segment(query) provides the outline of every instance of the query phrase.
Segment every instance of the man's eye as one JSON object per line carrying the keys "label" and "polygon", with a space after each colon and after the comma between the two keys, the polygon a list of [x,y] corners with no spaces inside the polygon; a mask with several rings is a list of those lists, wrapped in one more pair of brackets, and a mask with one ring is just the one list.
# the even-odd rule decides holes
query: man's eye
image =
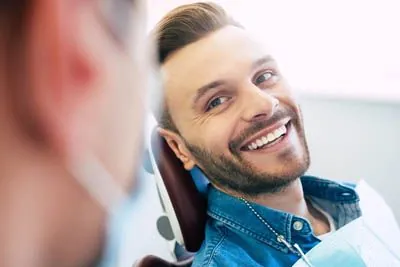
{"label": "man's eye", "polygon": [[270,80],[271,79],[275,76],[274,75],[273,73],[269,71],[270,72],[266,72],[257,77],[256,81],[255,79],[255,84],[258,85]]}
{"label": "man's eye", "polygon": [[222,104],[228,100],[230,99],[227,97],[220,97],[213,99],[208,105],[206,111],[208,111]]}

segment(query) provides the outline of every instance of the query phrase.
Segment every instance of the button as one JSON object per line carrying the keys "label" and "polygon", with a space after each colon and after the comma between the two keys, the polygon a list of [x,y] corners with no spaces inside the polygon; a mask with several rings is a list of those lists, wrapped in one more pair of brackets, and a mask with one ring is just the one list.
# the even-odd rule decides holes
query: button
{"label": "button", "polygon": [[299,221],[295,221],[293,224],[293,226],[294,230],[299,231],[301,231],[303,228],[303,222]]}

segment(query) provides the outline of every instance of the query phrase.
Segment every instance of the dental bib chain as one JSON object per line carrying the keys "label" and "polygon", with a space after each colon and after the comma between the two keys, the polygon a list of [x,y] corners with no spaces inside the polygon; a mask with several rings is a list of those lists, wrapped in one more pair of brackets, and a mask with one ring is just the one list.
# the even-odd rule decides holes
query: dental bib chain
{"label": "dental bib chain", "polygon": [[284,236],[277,233],[264,219],[253,207],[247,200],[241,197],[239,199],[243,201],[253,214],[277,237],[278,242],[282,243],[293,253],[299,256],[309,267],[313,267],[313,266],[301,249],[299,245],[297,243],[293,244],[293,245],[286,240]]}

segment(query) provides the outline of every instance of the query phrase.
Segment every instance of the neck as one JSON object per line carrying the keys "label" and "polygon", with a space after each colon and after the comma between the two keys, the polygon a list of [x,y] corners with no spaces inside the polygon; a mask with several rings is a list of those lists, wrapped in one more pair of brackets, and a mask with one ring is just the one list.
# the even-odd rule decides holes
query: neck
{"label": "neck", "polygon": [[303,188],[300,179],[296,179],[285,188],[275,193],[269,194],[262,194],[252,198],[247,197],[247,199],[258,204],[274,209],[282,211],[293,214],[297,216],[302,217],[309,219],[311,215],[309,211],[307,203],[304,197]]}
{"label": "neck", "polygon": [[48,152],[40,151],[23,136],[16,131],[9,116],[5,116],[4,102],[0,101],[0,149],[0,266],[45,266],[88,266],[89,262],[99,253],[99,245],[102,237],[101,233],[102,227],[100,223],[104,216],[99,208],[84,189],[70,176],[56,156]]}
{"label": "neck", "polygon": [[296,179],[285,188],[275,193],[268,193],[259,195],[255,197],[244,196],[240,194],[230,192],[226,192],[229,194],[238,197],[242,197],[250,201],[266,207],[289,213],[294,215],[300,217],[307,219],[311,224],[313,228],[315,235],[320,235],[329,232],[330,228],[327,219],[310,205],[307,202],[304,196],[303,188],[300,179]]}

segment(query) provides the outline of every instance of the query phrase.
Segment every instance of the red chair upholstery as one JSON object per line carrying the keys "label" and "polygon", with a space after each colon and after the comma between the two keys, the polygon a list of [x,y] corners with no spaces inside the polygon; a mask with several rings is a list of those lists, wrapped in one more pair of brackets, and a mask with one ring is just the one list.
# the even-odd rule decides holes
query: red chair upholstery
{"label": "red chair upholstery", "polygon": [[164,139],[158,133],[155,128],[152,133],[151,141],[150,156],[157,185],[167,214],[170,221],[173,232],[178,243],[184,246],[187,251],[194,252],[198,251],[204,239],[206,219],[206,199],[198,192],[196,187],[189,172],[184,169],[182,163],[177,158]]}

